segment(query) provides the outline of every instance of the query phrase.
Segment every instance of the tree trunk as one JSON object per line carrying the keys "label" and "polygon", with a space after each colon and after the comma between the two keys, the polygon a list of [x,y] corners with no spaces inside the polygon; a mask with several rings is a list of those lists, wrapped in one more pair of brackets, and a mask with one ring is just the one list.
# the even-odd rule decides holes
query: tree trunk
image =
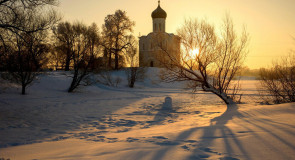
{"label": "tree trunk", "polygon": [[26,89],[25,91],[26,87],[23,83],[22,88],[22,95],[25,95],[26,93]]}
{"label": "tree trunk", "polygon": [[71,84],[68,90],[68,92],[73,92],[74,90],[77,86],[78,72],[78,70],[75,70],[73,79]]}
{"label": "tree trunk", "polygon": [[118,70],[119,68],[119,61],[118,63],[119,59],[119,56],[117,51],[116,50],[115,57],[115,70]]}
{"label": "tree trunk", "polygon": [[69,94],[71,91],[72,93],[75,88],[75,80],[73,80],[68,90]]}
{"label": "tree trunk", "polygon": [[65,67],[65,71],[69,71],[70,69],[69,68],[70,64],[70,60],[67,56]]}
{"label": "tree trunk", "polygon": [[112,53],[110,51],[109,56],[108,65],[111,70],[112,67]]}
{"label": "tree trunk", "polygon": [[131,78],[129,86],[131,88],[133,88],[135,83],[135,79],[133,78]]}
{"label": "tree trunk", "polygon": [[236,104],[233,100],[233,99],[229,97],[226,93],[222,92],[221,93],[216,89],[212,86],[210,85],[208,88],[204,86],[202,87],[204,91],[213,93],[223,100],[227,105]]}
{"label": "tree trunk", "polygon": [[228,96],[224,93],[220,93],[222,94],[218,93],[212,92],[215,94],[219,97],[228,105],[236,104],[233,100],[233,99]]}
{"label": "tree trunk", "polygon": [[70,51],[67,51],[67,54],[65,67],[65,71],[69,71],[70,70],[70,66],[71,56]]}

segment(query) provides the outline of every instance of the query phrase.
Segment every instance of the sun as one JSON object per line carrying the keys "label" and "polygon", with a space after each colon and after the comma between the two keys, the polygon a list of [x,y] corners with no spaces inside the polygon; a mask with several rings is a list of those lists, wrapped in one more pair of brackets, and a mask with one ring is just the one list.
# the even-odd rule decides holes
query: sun
{"label": "sun", "polygon": [[197,48],[193,50],[192,49],[192,53],[195,57],[196,56],[199,54],[199,49]]}
{"label": "sun", "polygon": [[183,59],[182,57],[183,61],[192,61],[196,60],[196,59],[200,53],[199,48],[189,49],[188,49],[184,47],[183,46],[183,51],[184,51],[182,55]]}
{"label": "sun", "polygon": [[188,57],[189,55],[189,59],[194,59],[198,56],[196,55],[199,55],[199,49],[197,48],[195,49],[194,49],[190,51]]}

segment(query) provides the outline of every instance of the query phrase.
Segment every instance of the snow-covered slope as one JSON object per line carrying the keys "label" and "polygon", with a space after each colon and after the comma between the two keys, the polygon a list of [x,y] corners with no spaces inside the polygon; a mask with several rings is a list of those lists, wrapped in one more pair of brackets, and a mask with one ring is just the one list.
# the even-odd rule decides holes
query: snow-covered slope
{"label": "snow-covered slope", "polygon": [[[132,89],[127,87],[124,71],[113,72],[113,76],[121,77],[122,81],[117,87],[111,87],[98,84],[80,88],[76,93],[66,93],[70,80],[69,73],[59,72],[53,72],[40,76],[38,82],[33,84],[28,91],[28,95],[21,96],[14,85],[0,93],[0,158],[9,158],[15,160],[38,159],[42,160],[51,159],[125,159],[221,159],[225,160],[248,159],[295,159],[295,104],[290,104],[267,106],[262,106],[249,100],[246,104],[228,107],[214,95],[202,92],[194,93],[184,89],[185,83],[172,83],[168,84],[161,82],[158,76],[159,70],[152,68],[147,71],[147,76],[143,82],[136,83],[136,87]],[[243,84],[245,93],[255,95],[255,80],[244,80]],[[172,101],[171,110],[166,110],[165,97],[170,97]]]}

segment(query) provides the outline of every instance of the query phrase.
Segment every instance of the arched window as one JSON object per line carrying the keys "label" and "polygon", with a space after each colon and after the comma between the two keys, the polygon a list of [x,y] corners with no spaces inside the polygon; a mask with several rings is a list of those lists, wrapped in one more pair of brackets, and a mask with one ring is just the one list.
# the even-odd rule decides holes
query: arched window
{"label": "arched window", "polygon": [[157,31],[157,24],[155,22],[154,26],[154,30]]}
{"label": "arched window", "polygon": [[154,67],[154,62],[152,60],[150,63],[150,67]]}

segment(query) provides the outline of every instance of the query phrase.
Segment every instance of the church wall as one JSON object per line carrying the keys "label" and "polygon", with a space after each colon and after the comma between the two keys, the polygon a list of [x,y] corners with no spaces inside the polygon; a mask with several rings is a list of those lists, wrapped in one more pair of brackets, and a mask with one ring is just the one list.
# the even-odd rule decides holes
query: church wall
{"label": "church wall", "polygon": [[[155,67],[163,67],[159,61],[158,60],[159,55],[163,55],[167,54],[163,52],[155,43],[155,41],[159,40],[159,38],[155,40],[155,34],[157,33],[152,33],[147,36],[144,36],[140,37],[139,44],[139,65],[142,67],[151,67],[151,62],[154,68]],[[172,34],[163,33],[160,39],[163,43],[163,48],[167,50],[169,54],[173,55],[174,58],[175,56],[179,62],[180,58],[180,39],[179,37]],[[166,61],[170,61],[171,60],[167,57],[169,56],[164,56]]]}

